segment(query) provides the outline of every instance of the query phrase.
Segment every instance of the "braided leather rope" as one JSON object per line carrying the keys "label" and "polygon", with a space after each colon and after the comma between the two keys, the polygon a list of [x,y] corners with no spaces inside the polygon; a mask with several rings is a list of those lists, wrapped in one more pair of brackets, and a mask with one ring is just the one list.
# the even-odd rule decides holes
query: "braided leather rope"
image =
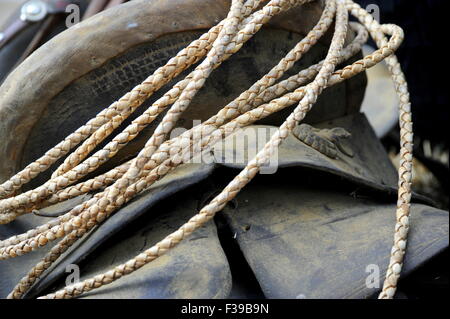
{"label": "braided leather rope", "polygon": [[[217,142],[241,128],[289,106],[298,105],[265,146],[229,184],[208,204],[176,231],[137,256],[109,271],[45,296],[45,298],[70,298],[110,283],[136,270],[164,254],[212,218],[250,182],[280,144],[305,116],[325,88],[346,80],[384,60],[388,64],[400,101],[401,154],[397,210],[394,243],[385,282],[379,298],[392,298],[395,293],[405,254],[408,229],[411,192],[412,146],[413,137],[410,104],[406,81],[394,53],[403,40],[403,31],[398,26],[389,24],[380,25],[372,16],[351,0],[326,0],[322,16],[314,28],[271,70],[238,97],[205,122],[172,139],[167,139],[175,124],[214,69],[236,52],[271,18],[293,7],[314,0],[233,0],[227,17],[181,51],[131,91],[105,109],[42,156],[0,186],[0,224],[9,223],[19,216],[70,198],[101,189],[94,197],[77,206],[67,213],[23,234],[14,236],[0,242],[0,260],[26,254],[57,239],[62,238],[47,254],[16,286],[7,298],[21,298],[43,273],[75,242],[138,194],[166,175],[169,171],[192,158],[196,154],[208,150]],[[136,136],[172,104],[144,147],[134,159],[90,180],[76,184],[79,180],[105,163]],[[101,149],[88,157],[90,153],[103,141],[150,96],[185,70],[202,60],[200,64]],[[335,28],[328,54],[324,60],[282,81],[277,82],[329,29],[334,20]],[[21,187],[67,154],[68,155],[46,183],[30,191],[17,195]],[[335,71],[336,66],[356,54],[367,40],[369,32],[379,49],[357,62]],[[354,40],[344,48],[348,26],[357,34]],[[347,21],[349,13],[358,19],[359,23]]]}

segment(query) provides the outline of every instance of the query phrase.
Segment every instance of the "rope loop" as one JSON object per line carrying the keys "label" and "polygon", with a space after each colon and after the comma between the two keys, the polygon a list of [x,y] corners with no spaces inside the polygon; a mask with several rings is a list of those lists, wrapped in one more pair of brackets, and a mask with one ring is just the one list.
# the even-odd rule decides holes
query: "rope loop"
{"label": "rope loop", "polygon": [[[392,24],[380,24],[367,12],[351,0],[326,0],[321,17],[313,29],[266,74],[205,122],[170,140],[168,135],[212,72],[236,52],[273,17],[295,7],[314,0],[233,0],[226,18],[183,49],[141,83],[102,111],[38,159],[0,185],[0,224],[7,224],[23,214],[90,192],[97,192],[92,198],[77,206],[67,213],[25,233],[0,241],[0,259],[12,258],[28,253],[59,239],[58,243],[18,283],[7,298],[21,298],[44,272],[50,268],[64,252],[95,226],[99,224],[137,195],[167,174],[171,170],[192,158],[192,148],[198,153],[210,149],[215,143],[240,129],[289,106],[297,105],[263,148],[223,190],[180,228],[137,256],[107,272],[42,297],[47,298],[71,298],[108,284],[133,272],[164,254],[212,218],[250,182],[296,125],[302,121],[324,89],[346,80],[385,60],[391,73],[399,99],[401,150],[394,245],[380,298],[393,298],[401,271],[406,248],[411,194],[412,142],[413,136],[409,95],[406,81],[394,53],[402,42],[404,35],[402,29]],[[89,180],[80,182],[83,177],[97,169],[135,138],[164,111],[168,111],[138,155],[129,161]],[[284,80],[279,81],[288,70],[308,52],[327,31],[334,21],[335,28],[328,53],[324,60]],[[161,88],[197,62],[201,62],[186,77],[178,82],[100,150],[89,156],[93,150],[107,138],[145,101]],[[66,155],[64,162],[56,169],[49,180],[36,188],[20,194],[20,188]],[[370,33],[379,48],[375,52],[339,70],[335,67],[360,52]],[[344,46],[349,27],[356,35],[352,42]],[[355,17],[360,22],[349,22],[349,14]]]}

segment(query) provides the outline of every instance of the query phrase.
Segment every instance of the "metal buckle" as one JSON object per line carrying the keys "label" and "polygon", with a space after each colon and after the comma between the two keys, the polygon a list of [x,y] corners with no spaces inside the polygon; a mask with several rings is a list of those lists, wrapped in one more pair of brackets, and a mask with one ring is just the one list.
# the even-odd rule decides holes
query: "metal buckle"
{"label": "metal buckle", "polygon": [[49,8],[48,4],[40,0],[31,0],[27,2],[21,7],[21,11],[20,18],[22,21],[35,22],[43,20],[47,15],[49,12]]}

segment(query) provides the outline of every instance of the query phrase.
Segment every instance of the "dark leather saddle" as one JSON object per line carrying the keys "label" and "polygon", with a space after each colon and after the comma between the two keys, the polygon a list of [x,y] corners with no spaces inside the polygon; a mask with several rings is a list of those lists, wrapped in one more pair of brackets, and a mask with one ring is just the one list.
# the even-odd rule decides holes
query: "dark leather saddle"
{"label": "dark leather saddle", "polygon": [[[165,255],[128,276],[82,296],[91,298],[370,298],[379,292],[388,263],[394,228],[397,173],[364,114],[359,112],[367,79],[361,75],[326,91],[305,121],[280,146],[276,158],[278,165],[273,173],[258,175],[216,218]],[[33,160],[146,77],[181,48],[225,16],[229,3],[224,0],[156,1],[135,0],[100,13],[61,33],[34,52],[11,73],[0,88],[0,155],[0,181],[4,180]],[[242,168],[261,144],[248,142],[245,148],[237,148],[235,141],[258,140],[260,132],[269,132],[285,118],[286,110],[229,137],[204,156],[207,161],[182,165],[123,207],[62,256],[36,283],[25,298],[37,297],[65,285],[67,265],[78,264],[83,279],[105,271],[133,257],[176,229],[202,207]],[[205,87],[196,97],[179,127],[190,128],[194,119],[206,119],[271,68],[317,21],[322,9],[320,1],[290,11],[275,19],[209,78]],[[448,212],[434,208],[428,199],[415,193],[411,215],[411,226],[404,272],[409,274],[448,247]],[[4,297],[50,247],[46,247],[29,254],[0,262],[0,297]],[[12,223],[0,226],[0,239],[27,231],[68,210],[93,194],[43,209],[38,215],[22,216]],[[137,152],[154,130],[152,126],[117,155],[105,169],[128,159]],[[289,72],[296,72],[323,57],[330,39],[329,34]],[[373,269],[379,270],[379,285],[367,285],[367,279]],[[29,186],[34,187],[50,176],[44,175]],[[150,99],[142,108],[158,98],[160,94]]]}

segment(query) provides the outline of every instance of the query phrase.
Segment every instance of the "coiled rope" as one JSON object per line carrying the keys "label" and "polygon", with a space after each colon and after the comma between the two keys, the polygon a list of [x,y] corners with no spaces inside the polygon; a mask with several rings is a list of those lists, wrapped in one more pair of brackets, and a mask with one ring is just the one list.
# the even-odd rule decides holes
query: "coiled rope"
{"label": "coiled rope", "polygon": [[[227,17],[177,54],[145,80],[47,152],[40,158],[0,185],[0,224],[9,223],[19,216],[88,192],[104,189],[67,213],[23,234],[11,237],[0,242],[0,259],[6,259],[26,254],[55,240],[62,239],[18,283],[7,298],[21,298],[44,272],[73,244],[95,226],[99,224],[134,197],[163,177],[170,171],[239,129],[289,106],[297,104],[294,110],[262,149],[232,181],[208,204],[176,231],[135,257],[107,272],[64,288],[42,298],[71,298],[110,283],[140,268],[167,252],[212,218],[250,182],[280,144],[305,116],[324,89],[350,78],[384,60],[388,64],[399,98],[401,144],[397,210],[394,243],[384,285],[378,298],[390,298],[394,296],[403,263],[409,224],[409,213],[411,193],[412,145],[413,135],[409,95],[405,79],[394,53],[403,40],[403,30],[397,26],[390,24],[381,25],[369,14],[351,0],[326,0],[322,15],[315,27],[270,71],[211,118],[174,138],[168,140],[168,135],[213,70],[235,53],[265,24],[276,15],[313,0],[233,0]],[[81,179],[101,166],[132,140],[171,105],[169,109],[144,147],[134,159],[90,180],[76,183]],[[328,30],[334,20],[335,28],[328,54],[324,60],[282,81],[277,82]],[[203,59],[201,63],[187,76],[176,84],[100,150],[89,156],[92,151],[103,141],[150,96],[181,73]],[[21,187],[67,154],[66,158],[44,185],[18,195]],[[336,72],[335,67],[356,54],[367,40],[368,32],[376,42],[378,50]],[[348,26],[356,33],[354,40],[344,48]],[[348,21],[349,13],[358,19],[359,23]]]}

